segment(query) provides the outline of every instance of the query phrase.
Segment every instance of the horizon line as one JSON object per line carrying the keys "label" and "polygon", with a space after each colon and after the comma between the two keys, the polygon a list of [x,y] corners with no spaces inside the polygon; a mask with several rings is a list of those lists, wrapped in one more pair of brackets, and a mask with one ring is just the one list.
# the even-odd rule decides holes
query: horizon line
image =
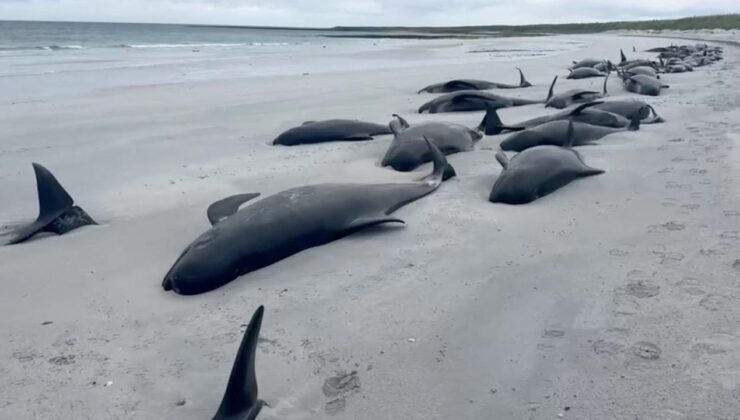
{"label": "horizon line", "polygon": [[537,26],[591,25],[600,24],[628,23],[647,22],[674,21],[678,20],[715,17],[740,16],[740,13],[715,14],[686,16],[673,18],[661,18],[625,20],[552,23],[533,23],[516,25],[494,24],[468,25],[452,26],[430,25],[416,26],[394,25],[336,25],[329,27],[270,26],[260,25],[244,25],[222,24],[194,23],[152,22],[104,21],[53,20],[4,19],[0,19],[0,22],[43,23],[120,24],[145,25],[168,25],[191,26],[218,28],[251,29],[280,30],[330,31],[340,29],[346,30],[357,29],[369,29],[373,30],[384,29],[441,29],[452,28],[456,29],[501,27],[510,28],[515,28]]}

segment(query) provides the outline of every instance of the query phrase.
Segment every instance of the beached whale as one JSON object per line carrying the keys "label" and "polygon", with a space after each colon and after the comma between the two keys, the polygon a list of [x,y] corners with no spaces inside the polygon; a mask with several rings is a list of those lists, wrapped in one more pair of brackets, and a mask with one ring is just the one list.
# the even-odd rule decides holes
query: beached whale
{"label": "beached whale", "polygon": [[222,200],[212,205],[222,210],[209,211],[209,220],[217,222],[185,249],[165,276],[162,283],[164,290],[187,295],[202,293],[218,288],[242,275],[274,263],[306,249],[331,242],[370,226],[387,223],[404,223],[400,219],[390,216],[394,211],[436,190],[442,182],[445,172],[449,172],[447,161],[437,147],[427,140],[434,162],[433,173],[416,182],[380,184],[354,184],[344,183],[312,185],[294,188],[273,195],[239,210],[237,201],[253,198],[254,194],[242,195],[242,199],[230,200],[228,205],[220,206]]}
{"label": "beached whale", "polygon": [[[574,146],[593,145],[595,141],[614,133],[639,130],[640,122],[639,113],[634,113],[630,126],[623,128],[612,128],[565,120],[556,120],[525,130],[513,133],[500,143],[500,148],[505,151],[515,151],[520,152],[533,147],[545,145],[568,147]],[[571,124],[573,132],[570,134]]]}
{"label": "beached whale", "polygon": [[481,124],[481,128],[486,135],[494,135],[499,134],[505,131],[519,131],[537,126],[551,121],[560,120],[568,120],[606,127],[621,128],[628,126],[630,122],[628,119],[620,115],[605,111],[590,108],[595,105],[603,103],[602,100],[579,105],[571,109],[567,109],[557,113],[537,117],[514,124],[504,124],[501,120],[495,108],[489,107]]}
{"label": "beached whale", "polygon": [[659,79],[649,76],[640,74],[629,76],[623,74],[623,83],[626,90],[635,93],[652,96],[658,96],[663,88],[669,88],[670,86],[662,83]]}
{"label": "beached whale", "polygon": [[424,122],[410,126],[406,120],[394,113],[395,119],[389,125],[394,134],[394,138],[381,162],[382,166],[389,166],[398,171],[412,171],[422,164],[432,160],[432,155],[425,139],[431,141],[443,154],[448,155],[460,152],[472,150],[477,142],[483,137],[483,133],[458,124],[432,121]]}
{"label": "beached whale", "polygon": [[264,307],[260,306],[254,313],[245,331],[232,368],[224,395],[213,420],[255,420],[263,407],[264,402],[258,398],[258,387],[256,377],[255,364],[256,350],[264,311]]}
{"label": "beached whale", "polygon": [[660,77],[657,71],[651,66],[635,66],[637,67],[632,67],[626,70],[625,69],[625,74],[632,75],[641,74],[653,77],[659,79]]}
{"label": "beached whale", "polygon": [[426,92],[429,93],[447,93],[465,90],[509,89],[532,87],[532,84],[527,81],[521,70],[517,67],[520,77],[520,81],[518,85],[509,84],[473,79],[457,79],[446,82],[434,84],[428,86],[420,90],[418,93]]}
{"label": "beached whale", "polygon": [[655,66],[656,64],[650,60],[644,59],[638,59],[628,60],[625,55],[622,49],[620,49],[621,62],[616,66],[623,70],[628,70],[631,68],[641,66]]}
{"label": "beached whale", "polygon": [[570,147],[572,143],[573,121],[569,122],[567,147],[552,146],[546,145],[529,148],[509,159],[502,150],[497,153],[496,158],[503,168],[493,187],[489,196],[489,201],[496,203],[519,204],[525,204],[545,196],[579,178],[601,174],[605,171],[587,166],[580,155]]}
{"label": "beached whale", "polygon": [[660,117],[652,106],[640,100],[612,100],[593,105],[591,109],[601,110],[620,115],[626,118],[631,118],[631,116],[637,114],[640,118],[642,123],[648,124],[659,123],[666,121],[661,117]]}
{"label": "beached whale", "polygon": [[580,79],[596,77],[606,77],[608,74],[608,72],[601,71],[591,67],[582,67],[571,70],[566,79]]}
{"label": "beached whale", "polygon": [[487,104],[497,108],[502,108],[545,103],[541,100],[532,100],[506,97],[488,92],[472,90],[466,90],[451,93],[440,96],[424,104],[418,109],[418,113],[428,112],[431,113],[454,112],[475,111],[485,110]]}
{"label": "beached whale", "polygon": [[48,169],[37,163],[32,164],[35,173],[39,205],[39,213],[37,219],[31,223],[15,229],[2,236],[10,235],[11,239],[5,245],[16,244],[22,242],[41,232],[51,232],[60,235],[83,226],[97,224],[83,209],[75,205],[72,198]]}
{"label": "beached whale", "polygon": [[354,120],[332,119],[334,120],[316,121],[308,121],[299,126],[291,128],[279,135],[273,142],[274,145],[281,145],[290,146],[302,144],[309,144],[336,141],[351,141],[372,140],[374,135],[392,134],[387,126],[368,122]]}
{"label": "beached whale", "polygon": [[569,69],[573,70],[584,67],[591,68],[599,64],[604,62],[604,60],[600,59],[587,58],[581,60],[577,62],[573,60],[573,65]]}
{"label": "beached whale", "polygon": [[607,90],[608,74],[604,81],[603,88],[603,92],[581,89],[572,89],[558,94],[554,94],[554,86],[559,76],[555,76],[549,90],[547,99],[545,103],[545,108],[550,107],[559,109],[563,109],[574,104],[590,102],[604,97],[608,94]]}

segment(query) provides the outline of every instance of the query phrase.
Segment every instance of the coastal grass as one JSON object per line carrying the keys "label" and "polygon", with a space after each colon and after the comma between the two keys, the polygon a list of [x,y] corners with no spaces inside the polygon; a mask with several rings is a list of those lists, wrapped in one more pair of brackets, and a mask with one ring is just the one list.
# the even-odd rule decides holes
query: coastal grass
{"label": "coastal grass", "polygon": [[[514,36],[525,36],[559,34],[595,33],[620,30],[652,31],[673,30],[722,29],[740,29],[740,14],[726,14],[721,15],[697,16],[677,19],[581,23],[524,25],[519,26],[495,25],[452,27],[348,27],[340,26],[329,29],[334,32],[390,33],[405,37],[438,37],[442,34],[455,37]],[[328,35],[331,36],[359,36],[358,35]]]}

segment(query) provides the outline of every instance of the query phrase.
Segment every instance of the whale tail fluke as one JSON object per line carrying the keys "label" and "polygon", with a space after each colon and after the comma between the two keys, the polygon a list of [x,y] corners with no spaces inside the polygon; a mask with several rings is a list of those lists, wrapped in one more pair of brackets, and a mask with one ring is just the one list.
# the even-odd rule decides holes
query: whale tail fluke
{"label": "whale tail fluke", "polygon": [[255,370],[255,355],[264,311],[264,307],[260,306],[253,315],[245,332],[234,363],[223,399],[213,420],[223,420],[237,418],[251,420],[256,418],[264,403],[258,399],[258,389]]}
{"label": "whale tail fluke", "polygon": [[524,127],[511,127],[504,125],[499,116],[496,107],[487,103],[486,104],[486,113],[478,127],[478,130],[483,131],[487,135],[496,135],[501,133],[506,130],[513,131],[519,131],[524,130]]}
{"label": "whale tail fluke", "polygon": [[635,112],[630,116],[630,123],[628,127],[629,132],[630,131],[637,131],[640,129],[640,125],[641,119],[639,110]]}
{"label": "whale tail fluke", "polygon": [[389,128],[394,135],[394,136],[407,129],[411,126],[404,118],[397,114],[392,114],[393,120],[388,124]]}
{"label": "whale tail fluke", "polygon": [[665,122],[665,119],[658,115],[654,108],[650,105],[647,105],[653,115],[653,117],[650,121],[650,123],[660,123]]}

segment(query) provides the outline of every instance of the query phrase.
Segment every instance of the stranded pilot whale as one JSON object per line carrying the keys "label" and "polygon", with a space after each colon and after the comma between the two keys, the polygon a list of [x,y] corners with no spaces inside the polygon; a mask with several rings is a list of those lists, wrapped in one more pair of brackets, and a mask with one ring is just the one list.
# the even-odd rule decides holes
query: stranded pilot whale
{"label": "stranded pilot whale", "polygon": [[420,106],[418,110],[420,114],[425,112],[432,113],[475,111],[485,110],[488,105],[498,108],[514,107],[527,105],[544,103],[544,100],[535,100],[507,97],[488,92],[475,90],[464,90],[442,95]]}
{"label": "stranded pilot whale", "polygon": [[558,94],[554,94],[554,87],[559,76],[555,76],[550,86],[547,99],[545,105],[546,108],[551,107],[559,109],[562,109],[577,103],[582,103],[591,102],[604,97],[608,94],[607,89],[608,75],[604,78],[603,89],[603,93],[582,89],[572,89]]}
{"label": "stranded pilot whale", "polygon": [[514,124],[504,124],[500,119],[495,108],[489,106],[481,125],[486,135],[496,135],[506,131],[519,131],[538,126],[551,121],[562,120],[570,120],[605,127],[622,128],[630,125],[630,120],[621,115],[602,110],[592,109],[595,105],[603,103],[603,101],[595,101],[576,106],[575,108],[563,110],[557,113],[537,117]]}
{"label": "stranded pilot whale", "polygon": [[638,131],[640,126],[640,113],[636,112],[632,115],[630,126],[623,128],[612,128],[565,120],[557,120],[548,122],[535,127],[513,133],[500,143],[500,149],[507,151],[516,151],[521,152],[530,148],[543,145],[564,146],[572,146],[595,145],[594,141],[598,140],[610,134],[626,131]]}
{"label": "stranded pilot whale", "polygon": [[374,135],[391,134],[387,126],[362,121],[335,119],[334,120],[316,121],[308,121],[299,126],[287,130],[274,139],[273,144],[278,145],[292,146],[302,144],[310,144],[334,141],[351,141],[372,140]]}
{"label": "stranded pilot whale", "polygon": [[416,182],[388,184],[355,184],[345,183],[312,185],[294,188],[272,195],[237,211],[239,203],[254,198],[256,194],[246,194],[236,199],[227,198],[212,205],[208,213],[210,220],[217,222],[185,249],[165,276],[162,283],[164,290],[186,295],[198,294],[213,290],[245,274],[279,261],[303,250],[325,244],[371,226],[386,223],[405,223],[400,219],[389,215],[397,209],[433,192],[442,183],[445,172],[451,170],[442,152],[427,139],[427,147],[431,150],[434,166],[431,174]]}
{"label": "stranded pilot whale", "polygon": [[[483,136],[482,132],[457,124],[447,122],[429,121],[411,125],[399,115],[394,114],[395,119],[388,124],[394,134],[394,138],[381,162],[382,167],[389,166],[398,171],[412,171],[422,164],[432,160],[432,154],[426,144],[426,139],[432,142],[442,153],[446,155],[473,150],[475,145]],[[445,174],[445,179],[455,174]]]}
{"label": "stranded pilot whale", "polygon": [[48,169],[37,163],[32,163],[36,178],[39,207],[39,213],[37,219],[33,222],[7,233],[13,237],[5,245],[18,244],[41,232],[51,232],[61,235],[83,226],[97,224],[83,209],[75,205],[72,198]]}
{"label": "stranded pilot whale", "polygon": [[431,93],[449,93],[464,90],[476,90],[499,89],[510,89],[531,87],[533,85],[527,81],[520,68],[517,67],[520,77],[520,81],[518,85],[507,84],[474,79],[457,79],[442,83],[433,84],[421,89],[418,93],[426,92]]}
{"label": "stranded pilot whale", "polygon": [[497,153],[496,158],[503,168],[492,189],[488,200],[495,203],[520,204],[525,204],[547,195],[579,178],[602,174],[603,170],[592,168],[586,165],[579,153],[571,148],[573,139],[573,122],[569,121],[566,147],[547,145],[538,146],[527,149],[517,154],[510,161],[502,150]]}

